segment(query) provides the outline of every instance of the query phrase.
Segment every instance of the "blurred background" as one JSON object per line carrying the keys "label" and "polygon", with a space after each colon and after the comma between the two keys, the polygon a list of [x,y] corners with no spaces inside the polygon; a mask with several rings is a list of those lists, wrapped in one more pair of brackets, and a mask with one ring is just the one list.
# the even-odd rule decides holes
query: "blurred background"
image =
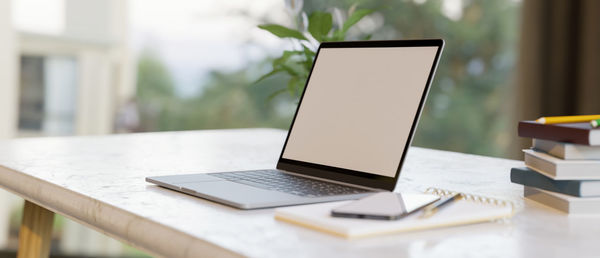
{"label": "blurred background", "polygon": [[[302,1],[282,0],[200,0],[2,0],[0,4],[0,138],[83,135],[225,128],[264,127],[288,129],[297,101],[286,93],[270,99],[272,93],[286,86],[288,79],[283,73],[255,83],[257,79],[272,70],[271,61],[295,46],[291,40],[280,39],[256,27],[260,24],[273,23],[294,27],[306,12],[325,11],[342,20],[356,7],[375,10],[348,31],[350,40],[368,33],[374,39],[444,38],[446,46],[413,143],[417,146],[508,158],[521,158],[521,143],[516,135],[516,121],[546,115],[561,115],[600,112],[599,105],[592,96],[600,96],[598,68],[600,38],[600,1],[482,0],[363,0],[359,1],[341,0]],[[144,253],[57,215],[54,232],[53,255],[69,257],[144,257]],[[22,199],[0,190],[0,247],[9,258],[16,251]]]}

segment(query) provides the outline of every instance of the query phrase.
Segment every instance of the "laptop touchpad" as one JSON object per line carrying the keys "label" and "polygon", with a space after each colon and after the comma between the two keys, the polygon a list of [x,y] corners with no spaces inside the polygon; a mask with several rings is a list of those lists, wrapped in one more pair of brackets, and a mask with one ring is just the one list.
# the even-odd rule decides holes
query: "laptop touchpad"
{"label": "laptop touchpad", "polygon": [[284,201],[294,197],[301,198],[301,197],[281,192],[266,190],[229,181],[214,181],[210,182],[203,182],[185,183],[177,184],[186,192],[190,192],[202,197],[210,199],[219,199],[241,204],[250,204],[267,203],[277,201]]}
{"label": "laptop touchpad", "polygon": [[150,177],[146,178],[146,181],[151,182],[155,181],[157,182],[164,183],[172,185],[188,182],[194,182],[215,181],[219,181],[224,180],[207,174],[206,174],[186,174],[182,175],[160,176]]}

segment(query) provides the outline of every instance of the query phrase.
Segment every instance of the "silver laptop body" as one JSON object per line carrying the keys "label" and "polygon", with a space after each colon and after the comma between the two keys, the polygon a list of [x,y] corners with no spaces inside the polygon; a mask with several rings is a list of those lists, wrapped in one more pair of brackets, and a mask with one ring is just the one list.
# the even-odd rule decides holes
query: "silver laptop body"
{"label": "silver laptop body", "polygon": [[355,199],[380,191],[394,191],[406,153],[409,147],[444,45],[441,39],[423,40],[329,42],[321,43],[277,164],[276,169],[147,177],[145,181],[170,189],[242,209],[251,209]]}

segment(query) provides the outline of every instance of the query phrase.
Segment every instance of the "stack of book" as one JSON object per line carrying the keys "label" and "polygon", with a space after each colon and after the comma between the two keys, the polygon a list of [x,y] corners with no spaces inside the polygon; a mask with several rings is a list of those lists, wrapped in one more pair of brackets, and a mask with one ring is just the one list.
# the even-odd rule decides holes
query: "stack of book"
{"label": "stack of book", "polygon": [[533,138],[533,145],[531,149],[522,150],[525,155],[524,159],[526,167],[511,169],[511,182],[524,185],[524,197],[531,200],[571,214],[600,214],[600,128],[596,129],[589,122],[579,123],[568,123],[546,124],[533,121],[520,121],[518,129],[519,136]]}

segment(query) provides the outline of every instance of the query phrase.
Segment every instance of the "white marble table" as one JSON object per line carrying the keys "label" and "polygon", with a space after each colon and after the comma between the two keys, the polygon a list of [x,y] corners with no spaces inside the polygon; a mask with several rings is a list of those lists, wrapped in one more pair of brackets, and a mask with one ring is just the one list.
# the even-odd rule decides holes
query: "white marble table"
{"label": "white marble table", "polygon": [[[272,209],[247,211],[239,210],[148,184],[143,180],[147,176],[268,168],[274,167],[285,136],[284,131],[268,129],[246,129],[240,130],[195,131],[87,137],[21,139],[0,141],[0,186],[24,198],[34,207],[61,214],[154,255],[168,257],[233,257],[241,256],[264,257],[542,257],[583,257],[600,255],[600,217],[572,217],[529,201],[523,202],[522,187],[509,182],[509,169],[514,166],[520,166],[523,162],[420,148],[410,149],[397,189],[422,190],[431,186],[446,188],[511,200],[525,208],[508,222],[481,224],[400,234],[357,240],[347,240],[320,233],[275,220]],[[28,246],[44,246],[38,242],[28,240],[22,231],[23,244],[19,252]],[[37,214],[41,211],[25,209],[26,214]]]}

